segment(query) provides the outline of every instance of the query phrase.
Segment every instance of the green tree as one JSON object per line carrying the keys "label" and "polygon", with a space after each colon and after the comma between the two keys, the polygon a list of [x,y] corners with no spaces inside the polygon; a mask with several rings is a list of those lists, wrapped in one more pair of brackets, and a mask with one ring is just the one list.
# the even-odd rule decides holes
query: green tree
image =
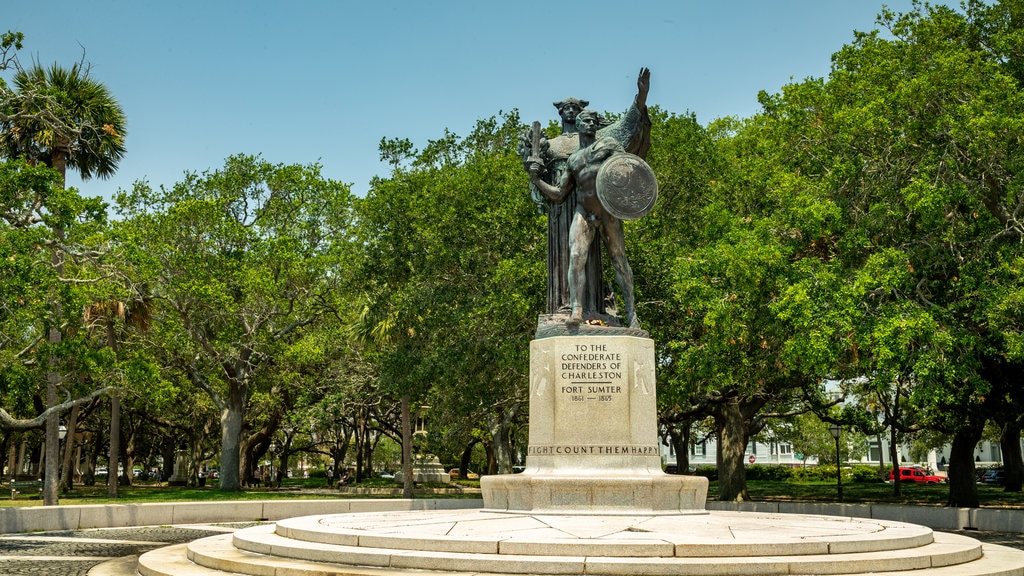
{"label": "green tree", "polygon": [[[23,70],[14,58],[3,60],[4,67],[14,64],[13,89],[6,82],[0,83],[0,154],[8,158],[24,158],[31,164],[41,164],[53,168],[59,175],[58,187],[64,188],[67,167],[77,170],[84,180],[95,176],[105,178],[112,175],[124,153],[125,116],[120,106],[104,85],[91,79],[88,66],[79,62],[67,69],[55,64],[48,69],[37,65]],[[57,504],[57,452],[59,415],[53,412],[46,423],[47,468],[44,501],[49,504]],[[65,277],[65,251],[60,245],[65,241],[67,221],[52,217],[49,222],[56,248],[51,253],[51,263],[58,277]],[[58,346],[63,336],[58,319],[62,314],[58,298],[50,297],[52,325],[48,337],[48,344]],[[48,373],[47,407],[56,405],[60,374],[55,370]],[[20,48],[22,38],[9,32],[4,35],[0,46],[5,56],[11,47]]]}
{"label": "green tree", "polygon": [[684,443],[689,423],[713,416],[718,449],[719,499],[746,500],[744,451],[751,437],[764,429],[770,419],[802,411],[800,400],[809,393],[816,393],[823,376],[801,364],[787,362],[782,351],[789,327],[772,306],[798,272],[795,264],[830,216],[828,210],[795,183],[779,177],[772,163],[759,160],[760,126],[752,122],[747,126],[725,118],[704,130],[689,117],[676,117],[656,113],[650,161],[667,188],[654,212],[632,227],[641,239],[636,265],[641,306],[659,310],[657,314],[644,313],[645,318],[654,318],[649,329],[659,345],[659,400],[662,419]]}
{"label": "green tree", "polygon": [[1010,299],[1018,289],[1021,277],[1010,272],[1019,258],[1022,228],[1014,216],[1021,203],[1020,175],[1022,110],[1019,2],[982,3],[968,0],[961,10],[917,3],[906,13],[881,12],[878,31],[855,34],[853,41],[834,55],[832,71],[826,80],[812,79],[784,87],[780,94],[762,96],[764,126],[778,170],[811,185],[838,209],[839,223],[820,239],[826,257],[804,258],[804,273],[777,304],[794,326],[787,347],[796,355],[832,361],[839,376],[866,375],[882,394],[903,400],[918,416],[917,425],[952,434],[949,505],[976,506],[973,451],[992,410],[993,390],[1001,386],[1003,359],[1013,356],[1017,322]]}
{"label": "green tree", "polygon": [[[108,390],[104,373],[111,363],[84,345],[81,312],[86,294],[82,287],[97,281],[100,273],[95,257],[105,222],[105,206],[100,200],[83,198],[73,189],[64,190],[57,172],[43,165],[33,166],[21,159],[4,161],[0,166],[0,249],[3,253],[4,278],[0,344],[4,376],[3,393],[26,398],[39,397],[36,418],[19,419],[0,409],[0,420],[5,429],[28,429],[38,427],[41,419],[46,421],[46,478],[44,500],[56,504],[59,457],[58,420],[61,411],[89,401]],[[59,386],[76,399],[63,403],[57,401]],[[38,382],[47,382],[40,397]],[[29,407],[23,405],[15,407],[19,412]],[[70,375],[64,383],[60,374]],[[62,334],[69,330],[70,338]]]}
{"label": "green tree", "polygon": [[380,345],[375,353],[383,386],[415,403],[430,402],[432,421],[465,431],[465,444],[472,442],[471,429],[487,430],[484,441],[495,456],[495,471],[508,472],[512,467],[511,431],[525,414],[526,354],[544,289],[542,222],[530,203],[526,176],[514,151],[522,127],[514,113],[482,120],[465,139],[449,132],[417,151],[407,140],[383,140],[380,153],[395,166],[390,177],[377,179],[359,209],[362,272],[360,290],[366,300],[365,333]]}
{"label": "green tree", "polygon": [[240,449],[247,408],[255,393],[274,382],[272,374],[280,354],[329,309],[327,303],[340,262],[335,248],[346,243],[351,214],[351,195],[347,185],[322,178],[319,165],[276,165],[253,156],[232,156],[221,170],[189,174],[173,188],[154,190],[143,182],[118,197],[119,210],[125,218],[116,229],[136,282],[148,284],[155,298],[156,339],[163,357],[210,397],[220,413],[221,464],[221,490],[240,490]]}

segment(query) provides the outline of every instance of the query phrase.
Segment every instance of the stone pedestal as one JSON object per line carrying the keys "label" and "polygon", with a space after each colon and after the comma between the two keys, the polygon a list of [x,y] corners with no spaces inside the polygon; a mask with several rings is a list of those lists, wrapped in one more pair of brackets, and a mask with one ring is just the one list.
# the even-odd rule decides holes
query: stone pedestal
{"label": "stone pedestal", "polygon": [[[444,469],[437,456],[431,454],[418,458],[414,459],[413,466],[412,475],[414,483],[450,483],[451,479],[449,473]],[[399,471],[395,476],[395,481],[399,483],[404,482],[404,475]]]}
{"label": "stone pedestal", "polygon": [[654,340],[632,336],[612,335],[608,336],[559,336],[535,340],[531,343],[529,444],[525,471],[520,474],[482,477],[481,483],[485,508],[495,510],[565,513],[705,513],[707,478],[669,475],[662,472],[658,441],[655,380]]}
{"label": "stone pedestal", "polygon": [[168,481],[169,486],[186,486],[188,478],[187,475],[187,454],[185,450],[179,450],[175,452],[175,459],[173,467],[173,472]]}

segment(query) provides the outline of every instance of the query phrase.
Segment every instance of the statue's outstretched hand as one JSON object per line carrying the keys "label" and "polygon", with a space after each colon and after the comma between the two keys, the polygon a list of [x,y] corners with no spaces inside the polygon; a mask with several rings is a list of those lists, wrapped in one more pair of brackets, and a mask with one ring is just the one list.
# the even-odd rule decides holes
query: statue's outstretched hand
{"label": "statue's outstretched hand", "polygon": [[638,92],[636,100],[639,106],[645,106],[648,93],[649,93],[650,83],[650,71],[647,67],[641,69],[638,77],[637,84]]}

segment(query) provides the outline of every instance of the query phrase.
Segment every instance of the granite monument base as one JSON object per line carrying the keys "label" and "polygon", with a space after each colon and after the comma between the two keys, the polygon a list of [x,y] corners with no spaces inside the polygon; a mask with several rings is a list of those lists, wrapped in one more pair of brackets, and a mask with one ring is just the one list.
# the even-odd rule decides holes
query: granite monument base
{"label": "granite monument base", "polygon": [[648,338],[613,333],[605,336],[556,336],[534,340],[531,344],[529,445],[524,473],[513,475],[485,476],[481,481],[485,510],[567,514],[642,513],[704,513],[708,482],[704,477],[667,475],[663,472],[658,442],[654,342]]}

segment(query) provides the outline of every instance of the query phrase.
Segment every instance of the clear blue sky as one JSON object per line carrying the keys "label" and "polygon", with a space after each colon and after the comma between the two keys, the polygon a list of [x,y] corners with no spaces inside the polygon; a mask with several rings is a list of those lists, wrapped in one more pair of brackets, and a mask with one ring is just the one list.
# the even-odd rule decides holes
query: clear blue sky
{"label": "clear blue sky", "polygon": [[[92,64],[92,77],[107,85],[125,109],[128,123],[127,152],[116,176],[108,181],[68,179],[86,194],[108,196],[140,179],[170,187],[185,172],[219,168],[232,153],[259,153],[274,163],[321,163],[326,177],[351,183],[356,194],[364,194],[373,175],[387,175],[387,167],[379,162],[377,146],[382,137],[407,137],[418,147],[443,135],[445,128],[464,136],[478,119],[518,108],[524,121],[556,119],[552,102],[570,96],[588,99],[596,110],[624,111],[634,94],[636,74],[643,65],[652,69],[650,102],[674,113],[694,112],[702,123],[724,116],[746,117],[757,112],[757,91],[774,92],[792,79],[827,76],[832,53],[851,40],[853,30],[871,30],[884,0],[662,0],[546,2],[335,0],[258,1],[178,0],[163,3],[147,0],[5,0],[0,14],[0,31],[11,29],[26,34],[22,63],[71,64],[83,57]],[[908,10],[911,0],[889,0],[884,4],[897,11]]]}

